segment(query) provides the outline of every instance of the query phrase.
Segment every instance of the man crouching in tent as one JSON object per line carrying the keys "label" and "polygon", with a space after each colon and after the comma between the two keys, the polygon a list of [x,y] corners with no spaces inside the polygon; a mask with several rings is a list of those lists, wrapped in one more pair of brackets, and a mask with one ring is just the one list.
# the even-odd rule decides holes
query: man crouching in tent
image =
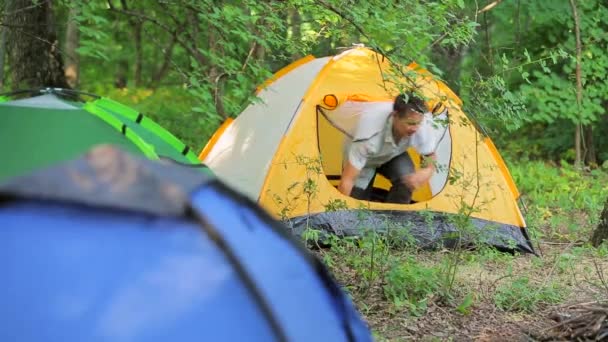
{"label": "man crouching in tent", "polygon": [[[413,93],[399,94],[393,103],[386,103],[384,107],[362,113],[359,121],[355,130],[354,138],[346,142],[344,151],[345,155],[341,179],[338,189],[341,193],[363,200],[370,200],[372,193],[373,184],[376,173],[380,173],[392,182],[392,186],[386,198],[386,202],[406,204],[410,203],[413,191],[427,183],[434,173],[435,148],[430,115],[424,101]],[[416,170],[410,157],[406,150],[412,146],[423,158],[420,169]]]}

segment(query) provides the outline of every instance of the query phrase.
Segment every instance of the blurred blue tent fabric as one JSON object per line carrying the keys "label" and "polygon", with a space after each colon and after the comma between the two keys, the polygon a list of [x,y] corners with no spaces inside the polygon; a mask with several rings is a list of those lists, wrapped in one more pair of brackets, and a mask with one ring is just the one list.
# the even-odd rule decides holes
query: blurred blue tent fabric
{"label": "blurred blue tent fabric", "polygon": [[288,235],[285,228],[249,200],[228,188],[216,179],[184,166],[137,158],[110,146],[98,146],[79,159],[10,180],[0,186],[0,260],[3,290],[0,295],[0,341],[371,341],[371,334],[352,303],[333,280],[322,263]]}

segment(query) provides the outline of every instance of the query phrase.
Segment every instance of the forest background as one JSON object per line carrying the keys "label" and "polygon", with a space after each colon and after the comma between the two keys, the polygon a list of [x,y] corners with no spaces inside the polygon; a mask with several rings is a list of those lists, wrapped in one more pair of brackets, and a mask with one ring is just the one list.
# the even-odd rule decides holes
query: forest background
{"label": "forest background", "polygon": [[[491,335],[493,322],[473,324],[491,318],[518,333],[529,333],[519,324],[534,317],[540,328],[549,324],[537,314],[563,303],[603,293],[608,299],[608,287],[600,291],[603,275],[594,269],[606,262],[607,248],[591,248],[588,242],[592,232],[601,222],[600,215],[608,193],[608,4],[601,0],[475,0],[403,0],[399,1],[311,0],[262,1],[202,0],[0,0],[0,88],[1,92],[45,86],[68,87],[105,96],[132,106],[152,117],[199,152],[224,118],[237,116],[252,100],[256,86],[284,66],[308,54],[319,56],[332,55],[360,43],[388,55],[394,62],[406,65],[414,60],[442,79],[464,100],[465,112],[476,119],[498,146],[520,188],[532,237],[544,257],[523,259],[496,254],[490,251],[451,255],[393,248],[384,240],[385,264],[370,275],[362,265],[371,257],[365,247],[348,245],[320,255],[355,299],[359,308],[370,321],[379,339],[444,338],[431,329],[433,319],[447,321],[454,329],[454,334]],[[433,287],[431,282],[448,276],[449,288]],[[580,289],[580,281],[562,281],[585,274],[588,285]],[[449,278],[450,266],[458,266],[458,278]],[[484,272],[495,276],[476,279],[470,275]],[[512,304],[525,293],[525,305]],[[375,257],[379,256],[377,241],[373,239]]]}

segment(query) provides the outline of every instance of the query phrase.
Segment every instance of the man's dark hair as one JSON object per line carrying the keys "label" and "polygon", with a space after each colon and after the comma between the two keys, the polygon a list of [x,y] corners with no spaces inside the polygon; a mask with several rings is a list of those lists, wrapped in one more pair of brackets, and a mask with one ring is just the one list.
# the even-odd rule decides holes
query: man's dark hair
{"label": "man's dark hair", "polygon": [[425,101],[412,92],[404,93],[398,95],[395,99],[393,107],[393,110],[397,113],[398,117],[403,117],[407,114],[409,110],[413,110],[422,113],[429,111],[425,102]]}

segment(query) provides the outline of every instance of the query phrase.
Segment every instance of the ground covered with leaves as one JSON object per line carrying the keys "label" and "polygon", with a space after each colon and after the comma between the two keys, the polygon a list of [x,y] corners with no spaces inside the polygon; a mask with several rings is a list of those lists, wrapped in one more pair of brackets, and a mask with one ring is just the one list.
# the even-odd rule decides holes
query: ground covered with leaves
{"label": "ground covered with leaves", "polygon": [[608,174],[605,170],[580,171],[566,165],[549,166],[539,162],[510,167],[526,202],[525,216],[538,255],[512,255],[499,252],[487,246],[480,246],[475,251],[461,250],[446,250],[424,251],[377,234],[370,234],[358,240],[341,239],[332,242],[332,248],[318,250],[319,256],[349,293],[372,329],[377,341],[566,341],[571,340],[590,341],[608,339],[608,273],[608,244],[593,248],[588,242],[608,194]]}
{"label": "ground covered with leaves", "polygon": [[[430,291],[418,303],[418,307],[397,304],[386,299],[386,288],[393,286],[389,280],[375,287],[374,293],[357,293],[354,298],[380,341],[434,340],[475,341],[520,341],[541,340],[550,336],[563,334],[558,323],[574,316],[572,309],[581,303],[596,303],[608,297],[608,288],[603,287],[600,273],[596,269],[608,269],[608,250],[595,251],[586,247],[573,248],[567,253],[558,245],[545,250],[544,259],[526,256],[507,257],[494,255],[467,255],[460,265],[452,293],[447,294],[437,290]],[[445,262],[446,256],[421,253],[416,257],[421,264],[438,265]],[[406,293],[418,284],[414,278],[406,284],[400,284]]]}

